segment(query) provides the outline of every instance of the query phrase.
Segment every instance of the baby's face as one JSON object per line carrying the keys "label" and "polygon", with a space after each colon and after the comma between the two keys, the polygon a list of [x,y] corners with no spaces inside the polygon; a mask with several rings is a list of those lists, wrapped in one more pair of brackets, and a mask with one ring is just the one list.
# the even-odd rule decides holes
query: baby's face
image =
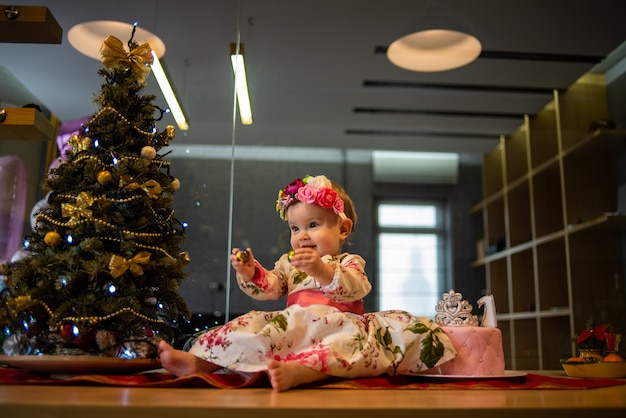
{"label": "baby's face", "polygon": [[324,209],[317,205],[299,202],[287,208],[287,220],[291,233],[291,247],[295,249],[306,247],[315,249],[321,256],[328,255],[338,255],[341,251],[341,247],[344,237],[341,228],[341,222],[339,216],[330,209]]}

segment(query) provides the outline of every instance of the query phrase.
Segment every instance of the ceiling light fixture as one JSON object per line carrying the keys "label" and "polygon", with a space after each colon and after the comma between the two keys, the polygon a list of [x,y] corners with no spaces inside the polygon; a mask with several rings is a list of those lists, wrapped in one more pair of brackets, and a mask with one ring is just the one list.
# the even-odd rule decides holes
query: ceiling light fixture
{"label": "ceiling light fixture", "polygon": [[412,71],[427,72],[445,71],[461,67],[474,61],[481,53],[481,42],[474,36],[471,26],[464,20],[454,17],[440,14],[436,6],[429,4],[424,15],[415,20],[408,25],[402,36],[390,44],[387,50],[387,57],[395,66]]}
{"label": "ceiling light fixture", "polygon": [[93,59],[100,60],[100,48],[104,39],[108,36],[114,36],[121,40],[127,39],[135,28],[133,39],[139,44],[148,43],[152,49],[153,60],[152,71],[179,129],[188,130],[189,126],[169,80],[159,59],[165,54],[165,45],[159,37],[144,29],[137,27],[136,23],[132,25],[124,22],[101,20],[103,21],[93,21],[77,24],[68,31],[68,41],[77,51]]}
{"label": "ceiling light fixture", "polygon": [[235,79],[235,86],[241,121],[242,125],[251,125],[253,122],[252,113],[248,89],[243,52],[244,45],[240,43],[237,49],[237,44],[231,42],[231,62]]}
{"label": "ceiling light fixture", "polygon": [[183,111],[179,103],[162,65],[155,51],[152,50],[153,61],[152,66],[152,71],[169,107],[169,109],[180,130],[189,130],[189,125]]}

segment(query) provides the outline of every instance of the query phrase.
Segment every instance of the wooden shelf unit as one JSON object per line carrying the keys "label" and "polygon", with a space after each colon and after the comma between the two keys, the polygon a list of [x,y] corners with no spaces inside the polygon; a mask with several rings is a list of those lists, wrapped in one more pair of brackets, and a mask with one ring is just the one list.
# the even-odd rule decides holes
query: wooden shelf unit
{"label": "wooden shelf unit", "polygon": [[473,268],[484,268],[488,291],[495,296],[499,325],[503,333],[507,369],[561,369],[560,360],[576,353],[572,338],[583,329],[588,318],[594,316],[598,322],[613,324],[620,331],[625,332],[624,251],[626,214],[618,212],[618,159],[626,153],[626,130],[588,130],[593,121],[609,118],[604,76],[587,74],[563,93],[555,91],[553,100],[536,115],[526,116],[520,128],[509,137],[502,137],[498,146],[483,158],[483,200],[473,207],[472,212],[483,216],[485,254],[472,263]]}
{"label": "wooden shelf unit", "polygon": [[41,112],[34,108],[3,108],[5,115],[5,119],[0,122],[0,140],[20,140],[51,141],[55,133],[55,128],[52,122],[42,115]]}

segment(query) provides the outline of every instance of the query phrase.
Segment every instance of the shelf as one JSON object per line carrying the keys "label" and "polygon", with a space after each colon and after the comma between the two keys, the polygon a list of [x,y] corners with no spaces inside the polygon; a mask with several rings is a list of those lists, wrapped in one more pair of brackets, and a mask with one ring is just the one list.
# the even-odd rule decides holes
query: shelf
{"label": "shelf", "polygon": [[619,215],[607,214],[577,225],[570,225],[565,229],[539,237],[534,240],[525,242],[512,247],[484,257],[476,260],[470,266],[477,267],[482,266],[486,264],[526,250],[534,246],[538,246],[544,244],[563,238],[566,234],[570,235],[579,232],[591,229],[595,229],[605,232],[611,232],[626,233],[626,216]]}
{"label": "shelf", "polygon": [[30,43],[53,44],[61,44],[63,37],[63,30],[48,8],[43,6],[15,6],[19,12],[19,18],[13,19],[9,19],[7,13],[0,14],[0,42],[5,43]]}
{"label": "shelf", "polygon": [[565,158],[568,156],[578,153],[587,153],[594,152],[595,149],[608,147],[611,154],[620,154],[626,152],[626,130],[609,130],[599,129],[586,136],[581,140],[562,152],[562,156]]}
{"label": "shelf", "polygon": [[497,321],[519,320],[537,318],[565,317],[571,315],[571,310],[568,308],[555,308],[545,311],[531,311],[527,312],[505,313],[497,313]]}
{"label": "shelf", "polygon": [[622,233],[626,232],[626,216],[617,214],[605,214],[581,223],[567,226],[567,234],[571,235],[579,232],[592,229],[602,232],[615,232]]}
{"label": "shelf", "polygon": [[54,133],[54,128],[51,122],[47,119],[35,108],[4,108],[6,118],[0,124],[0,140],[22,140],[49,141],[53,139]]}
{"label": "shelf", "polygon": [[501,138],[499,146],[483,158],[483,200],[472,208],[473,214],[482,214],[485,241],[489,251],[470,265],[484,270],[488,291],[495,296],[499,326],[503,333],[506,365],[512,369],[560,367],[559,359],[573,354],[574,345],[571,339],[592,315],[611,324],[617,329],[626,330],[626,299],[624,294],[626,246],[626,213],[622,213],[625,185],[626,130],[589,130],[590,125],[599,120],[608,119],[607,97],[602,75],[585,75],[564,93],[554,91],[554,100],[533,116],[525,116],[523,125],[512,135]]}

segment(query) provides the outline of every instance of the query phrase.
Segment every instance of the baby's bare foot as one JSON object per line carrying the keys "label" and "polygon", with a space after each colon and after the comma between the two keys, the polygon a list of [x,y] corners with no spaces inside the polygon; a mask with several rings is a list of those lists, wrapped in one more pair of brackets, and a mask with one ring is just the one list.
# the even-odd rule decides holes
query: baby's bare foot
{"label": "baby's bare foot", "polygon": [[176,376],[183,376],[201,372],[212,373],[219,369],[219,366],[201,359],[188,352],[175,349],[164,341],[160,341],[158,348],[158,352],[161,366]]}
{"label": "baby's bare foot", "polygon": [[291,362],[285,363],[270,359],[267,363],[267,372],[272,386],[275,391],[280,392],[284,391],[302,384],[320,381],[328,377],[326,374],[316,371],[298,363]]}

